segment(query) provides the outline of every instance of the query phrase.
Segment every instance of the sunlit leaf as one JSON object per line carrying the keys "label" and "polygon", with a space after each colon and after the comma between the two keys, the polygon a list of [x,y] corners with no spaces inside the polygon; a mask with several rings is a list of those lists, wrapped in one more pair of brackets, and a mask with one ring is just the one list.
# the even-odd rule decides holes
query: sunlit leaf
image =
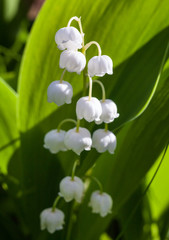
{"label": "sunlit leaf", "polygon": [[17,130],[16,121],[16,107],[17,95],[1,78],[0,81],[0,94],[1,98],[0,105],[0,134],[1,138],[0,145],[0,170],[4,173],[8,172],[7,171],[8,162],[11,157],[16,149],[18,142],[19,134]]}
{"label": "sunlit leaf", "polygon": [[[123,0],[119,2],[110,0],[103,2],[100,0],[95,4],[90,1],[78,1],[72,0],[69,4],[66,0],[61,2],[49,0],[45,4],[34,26],[29,40],[25,52],[20,73],[19,90],[20,95],[19,100],[19,125],[21,130],[25,131],[38,123],[54,111],[56,110],[56,105],[47,103],[46,98],[46,90],[50,82],[60,78],[61,72],[59,69],[59,59],[60,51],[58,50],[54,41],[55,32],[60,28],[66,25],[70,17],[76,15],[82,17],[83,28],[85,33],[85,41],[97,40],[103,48],[103,54],[107,54],[114,59],[114,67],[122,62],[130,55],[161,30],[165,28],[169,24],[166,20],[167,9],[164,1],[162,2],[150,0],[148,1],[131,1],[127,3]],[[65,74],[65,80],[69,80],[74,88],[74,94],[76,94],[81,90],[82,82],[82,75],[78,76],[75,74]],[[96,50],[94,48],[89,50],[89,55],[96,54]],[[66,8],[66,18],[63,18],[63,14]],[[130,89],[130,82],[127,82],[129,90]],[[114,77],[110,77],[109,80],[113,81]],[[140,72],[143,72],[142,68],[140,66]],[[133,62],[132,71],[134,68],[134,60]],[[158,71],[158,67],[153,68]],[[153,14],[155,10],[157,14]],[[153,89],[153,81],[151,84]],[[123,78],[127,77],[124,74]],[[126,89],[125,93],[129,91]],[[138,93],[133,92],[134,95]]]}
{"label": "sunlit leaf", "polygon": [[[169,83],[168,78],[162,78],[155,94],[149,106],[144,113],[140,117],[123,128],[117,135],[118,146],[114,157],[107,153],[103,154],[98,160],[93,172],[103,183],[105,190],[111,194],[112,194],[114,201],[114,210],[116,214],[118,210],[130,195],[138,186],[141,180],[152,165],[156,160],[168,142],[169,134],[169,127],[168,123],[169,119],[169,112],[166,110],[169,103]],[[105,228],[109,222],[112,216],[109,216],[103,220],[97,216],[91,215],[87,205],[89,195],[94,186],[92,185],[84,204],[81,209],[78,223],[79,231],[78,233],[82,240],[84,238],[92,239],[94,233],[100,234]],[[83,229],[88,228],[88,233]]]}

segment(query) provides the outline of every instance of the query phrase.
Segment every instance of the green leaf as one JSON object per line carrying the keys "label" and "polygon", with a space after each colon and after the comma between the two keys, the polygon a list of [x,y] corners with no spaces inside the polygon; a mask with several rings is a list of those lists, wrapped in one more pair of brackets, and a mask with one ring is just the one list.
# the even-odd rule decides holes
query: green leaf
{"label": "green leaf", "polygon": [[[167,111],[169,103],[169,78],[162,77],[157,90],[149,106],[141,116],[121,129],[117,135],[117,143],[118,143],[116,152],[114,156],[112,156],[108,153],[102,154],[93,170],[93,175],[99,178],[103,185],[105,191],[111,194],[114,200],[114,214],[117,214],[120,208],[138,186],[141,180],[156,160],[168,142],[169,134],[169,112]],[[97,238],[104,231],[111,219],[112,215],[102,219],[97,216],[91,214],[87,206],[89,200],[89,196],[92,190],[96,188],[96,187],[92,185],[89,190],[84,203],[81,208],[78,220],[78,228],[77,239],[93,239],[93,237]],[[88,229],[87,234],[85,229]]]}
{"label": "green leaf", "polygon": [[7,168],[9,160],[18,146],[18,142],[19,134],[17,130],[16,121],[16,107],[17,95],[5,82],[0,77],[0,94],[1,98],[0,105],[0,134],[1,138],[0,147],[0,169],[3,173],[7,173]]}
{"label": "green leaf", "polygon": [[[66,25],[70,17],[75,15],[82,16],[83,27],[85,34],[85,41],[97,40],[103,48],[103,54],[107,54],[112,57],[116,66],[122,62],[161,30],[168,26],[169,21],[167,21],[168,11],[165,5],[165,1],[161,2],[156,0],[142,1],[133,1],[127,4],[125,0],[117,1],[107,1],[103,3],[101,0],[94,4],[90,0],[82,2],[73,0],[68,4],[66,0],[61,2],[49,0],[45,4],[34,26],[29,40],[25,52],[20,73],[19,90],[19,125],[22,132],[33,127],[57,109],[55,105],[47,103],[46,98],[46,91],[50,82],[60,78],[61,72],[58,67],[60,51],[58,50],[54,41],[55,32],[60,28]],[[70,81],[73,86],[75,95],[81,90],[82,82],[82,76],[67,73],[64,79]],[[111,80],[111,86],[124,84],[119,82],[117,84],[113,77],[108,78],[103,78]],[[96,51],[94,48],[89,50],[89,56],[92,56]],[[153,89],[156,78],[150,84]],[[126,80],[126,85],[130,89],[130,82]],[[135,89],[131,95],[139,95]],[[66,10],[66,19],[62,17]],[[153,68],[158,71],[159,65]],[[127,75],[123,76],[124,81]],[[140,66],[140,72],[143,72]],[[95,16],[94,21],[92,16]],[[130,28],[130,33],[127,32]]]}
{"label": "green leaf", "polygon": [[[122,232],[125,239],[128,240],[132,240],[136,239],[140,240],[147,239],[152,239],[151,233],[151,229],[152,219],[149,203],[147,196],[144,196],[144,198],[142,198],[143,191],[146,187],[145,188],[145,184],[142,184],[130,197],[125,203],[121,209],[120,210],[117,217],[120,224],[120,228],[118,234],[118,235]],[[110,230],[113,223],[113,221],[109,227]]]}
{"label": "green leaf", "polygon": [[[75,106],[77,99],[81,96],[82,84],[82,73],[79,77],[75,74],[66,73],[64,80],[69,81],[73,85],[74,95],[73,104],[64,106],[58,109],[55,104],[48,104],[46,94],[49,83],[59,78],[62,72],[59,68],[59,57],[60,53],[54,41],[55,32],[60,28],[65,26],[70,18],[75,15],[82,16],[83,27],[85,34],[85,41],[97,40],[103,48],[103,54],[107,54],[114,59],[115,73],[113,76],[103,78],[109,96],[119,104],[119,109],[121,116],[121,120],[117,123],[118,127],[139,113],[149,99],[157,83],[157,78],[166,48],[169,22],[167,21],[168,11],[165,5],[165,0],[161,5],[160,1],[148,0],[143,3],[141,0],[129,2],[127,5],[125,0],[117,1],[108,0],[103,3],[101,0],[94,4],[90,1],[80,1],[72,0],[68,3],[66,0],[59,2],[60,1],[47,0],[34,25],[23,57],[19,80],[19,90],[18,112],[19,128],[21,132],[21,154],[23,174],[21,195],[22,197],[25,220],[29,227],[31,234],[37,239],[39,235],[39,213],[45,208],[51,206],[52,202],[58,191],[59,182],[66,172],[70,171],[69,165],[64,165],[64,172],[58,160],[66,157],[68,161],[73,160],[75,156],[71,153],[60,154],[56,156],[50,154],[47,150],[43,149],[43,142],[44,134],[49,130],[56,127],[58,122],[67,117],[75,116]],[[78,228],[81,232],[77,239],[91,239],[100,235],[107,225],[107,221],[100,225],[96,219],[86,215],[87,211],[85,207],[80,213],[80,227]],[[124,185],[125,191],[121,187],[121,191],[117,194],[117,185],[114,184],[110,192],[116,193],[114,197],[115,207],[120,198],[128,197],[136,186],[132,182],[130,192]],[[110,182],[112,175],[109,166],[106,166],[102,163],[98,165],[96,173],[100,174],[100,168],[107,170],[107,176],[103,175]],[[121,182],[121,177],[127,165],[122,160],[120,167],[120,173],[118,178],[116,169],[114,169],[117,179],[117,183]],[[124,136],[126,139],[128,128],[124,128],[118,140],[118,145],[122,144]],[[103,155],[104,160],[100,157],[99,162],[105,161],[105,156],[111,167],[112,161],[107,153]],[[96,50],[91,48],[88,52],[88,58],[96,54]],[[57,239],[64,239],[62,233],[56,233]],[[114,164],[119,167],[119,159],[117,158]],[[97,236],[93,236],[93,230],[96,230]],[[137,182],[140,178],[135,176]],[[127,34],[129,29],[131,29],[130,34]],[[110,190],[107,186],[105,189]]]}
{"label": "green leaf", "polygon": [[[108,86],[109,83],[106,82],[109,95],[109,98],[114,100],[117,104],[120,115],[120,117],[109,126],[109,129],[112,130],[116,129],[123,125],[126,122],[132,119],[137,116],[147,108],[159,82],[159,77],[161,76],[161,72],[168,50],[169,44],[168,46],[169,27],[160,33],[155,37],[148,43],[138,51],[124,63],[124,68],[123,66],[117,67],[117,78],[115,82],[116,86]],[[84,173],[87,169],[93,165],[99,155],[95,152],[89,152],[89,153],[82,163],[80,174]],[[165,42],[165,49],[160,49],[161,42]],[[154,52],[158,49],[159,57],[154,56]],[[155,65],[158,66],[158,70],[153,68]],[[138,74],[142,69],[142,73]],[[127,93],[125,92],[128,88]],[[132,68],[134,64],[134,69]],[[163,55],[160,54],[163,53]]]}
{"label": "green leaf", "polygon": [[[167,150],[165,157],[161,166],[155,179],[154,180],[148,193],[150,205],[152,213],[154,220],[158,221],[162,215],[169,206],[169,196],[168,189],[166,184],[169,180],[169,174],[168,176],[169,166],[168,162],[169,156],[169,150]],[[148,173],[146,177],[147,182],[149,181],[152,175],[152,171],[153,173],[157,167],[157,165],[161,158],[162,153],[159,157],[159,158]]]}
{"label": "green leaf", "polygon": [[167,208],[160,217],[160,219],[158,221],[159,230],[161,239],[165,239],[167,240],[169,237],[168,228],[169,230],[169,220],[168,216],[169,212],[169,208]]}
{"label": "green leaf", "polygon": [[[168,182],[169,181],[168,172],[169,167],[168,163],[169,155],[169,150],[167,150],[162,164],[155,179],[154,179],[153,183],[150,188],[148,193],[150,206],[151,208],[153,218],[157,221],[162,218],[163,218],[163,214],[165,218],[165,213],[164,213],[169,207],[169,195],[166,187],[166,182]],[[147,183],[150,179],[152,174],[157,167],[158,163],[160,160],[163,154],[163,152],[159,157],[157,161],[152,167],[148,173],[146,177],[146,178]],[[163,77],[163,82],[165,79],[169,79],[169,58],[165,65],[162,77]]]}

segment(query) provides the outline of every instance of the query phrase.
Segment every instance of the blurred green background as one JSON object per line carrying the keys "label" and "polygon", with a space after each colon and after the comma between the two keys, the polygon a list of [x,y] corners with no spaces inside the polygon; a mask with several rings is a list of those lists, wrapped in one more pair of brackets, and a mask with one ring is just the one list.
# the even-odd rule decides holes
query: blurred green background
{"label": "blurred green background", "polygon": [[[151,240],[169,239],[169,150],[167,149],[169,137],[169,26],[169,0],[100,0],[96,1],[86,0],[48,0],[44,1],[40,0],[0,0],[0,240],[34,239],[39,240],[55,239],[62,240]],[[115,73],[111,76],[104,76],[101,80],[105,86],[107,97],[116,102],[120,117],[108,127],[117,135],[117,148],[114,156],[107,153],[98,154],[94,149],[90,152],[83,152],[80,158],[81,163],[77,171],[78,176],[83,177],[88,170],[102,182],[104,190],[112,196],[114,203],[112,214],[103,219],[91,213],[88,204],[91,192],[96,188],[95,184],[90,183],[83,201],[72,217],[70,212],[71,204],[60,203],[59,207],[65,212],[66,221],[64,230],[51,235],[45,231],[41,232],[39,224],[39,214],[43,209],[51,206],[57,193],[60,180],[71,172],[72,165],[77,156],[70,151],[53,155],[43,148],[43,138],[46,132],[57,127],[58,123],[65,118],[76,118],[75,111],[76,102],[82,93],[83,76],[67,72],[64,79],[72,84],[74,92],[73,104],[59,107],[47,102],[46,90],[50,82],[60,78],[62,72],[59,68],[59,60],[60,52],[57,48],[54,39],[55,34],[58,29],[67,25],[68,20],[73,16],[81,16],[86,43],[92,40],[98,41],[102,48],[102,53],[108,55],[113,59]],[[92,132],[99,127],[82,121],[82,125],[86,127]],[[87,52],[87,60],[98,53],[94,47]],[[101,97],[100,88],[94,85],[93,96]],[[70,237],[67,236],[70,220],[75,218]],[[68,124],[65,129],[73,127]]]}

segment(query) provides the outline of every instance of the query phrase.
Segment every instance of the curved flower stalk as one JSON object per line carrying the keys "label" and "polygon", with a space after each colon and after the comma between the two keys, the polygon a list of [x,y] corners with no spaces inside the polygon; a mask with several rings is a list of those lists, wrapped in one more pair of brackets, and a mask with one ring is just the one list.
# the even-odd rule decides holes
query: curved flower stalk
{"label": "curved flower stalk", "polygon": [[40,224],[41,230],[43,230],[48,229],[46,230],[50,233],[53,233],[58,230],[62,230],[63,229],[64,219],[65,218],[64,214],[60,209],[56,208],[56,206],[60,198],[60,196],[57,196],[53,204],[52,208],[48,208],[43,210],[40,214]]}
{"label": "curved flower stalk", "polygon": [[96,124],[101,124],[102,122],[106,123],[110,123],[114,121],[114,119],[119,117],[119,113],[117,113],[117,107],[115,103],[110,99],[106,99],[106,94],[104,86],[102,82],[98,80],[94,80],[93,82],[99,84],[102,90],[102,100],[100,100],[101,108],[102,108],[102,112],[100,116],[100,119],[96,120],[95,121]]}
{"label": "curved flower stalk", "polygon": [[97,98],[93,97],[92,96],[92,79],[93,78],[89,77],[89,96],[83,97],[78,100],[76,106],[76,112],[77,118],[81,120],[83,117],[86,121],[91,122],[95,120],[95,121],[99,121],[100,119],[101,113],[102,115],[102,110],[100,102]]}
{"label": "curved flower stalk", "polygon": [[58,153],[60,151],[66,151],[68,150],[64,142],[66,131],[62,130],[61,131],[61,127],[64,123],[69,122],[74,122],[72,123],[77,124],[77,122],[75,120],[71,119],[65,119],[58,125],[57,129],[52,130],[47,133],[44,138],[44,148],[49,149],[50,152],[54,154]]}

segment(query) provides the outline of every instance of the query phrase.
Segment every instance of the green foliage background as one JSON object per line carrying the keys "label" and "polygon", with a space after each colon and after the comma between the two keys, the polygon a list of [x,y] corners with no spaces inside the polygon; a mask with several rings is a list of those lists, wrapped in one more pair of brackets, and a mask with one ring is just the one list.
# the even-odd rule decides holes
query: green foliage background
{"label": "green foliage background", "polygon": [[[13,70],[15,76],[10,79],[8,69],[2,71],[3,63],[0,69],[0,153],[1,183],[0,232],[2,239],[34,239],[39,240],[56,239],[61,240],[66,239],[70,220],[72,216],[70,212],[71,204],[60,203],[59,207],[65,212],[66,218],[65,231],[56,232],[53,236],[39,230],[39,214],[45,208],[50,207],[57,193],[60,180],[70,172],[76,155],[70,151],[53,155],[43,148],[43,139],[46,132],[57,127],[58,123],[65,118],[76,118],[75,111],[76,100],[82,95],[83,76],[67,72],[64,79],[72,84],[74,92],[73,103],[58,108],[54,103],[48,104],[46,93],[48,85],[53,81],[60,78],[62,72],[59,68],[59,60],[60,52],[57,48],[54,39],[55,34],[58,29],[65,26],[72,16],[81,16],[86,43],[92,40],[98,41],[101,46],[103,54],[109,55],[113,59],[114,65],[114,74],[110,76],[106,75],[101,80],[105,86],[107,97],[116,102],[120,117],[108,127],[117,135],[117,148],[115,154],[111,155],[107,153],[99,154],[94,150],[90,152],[83,152],[81,156],[81,164],[76,172],[81,178],[92,167],[93,175],[98,177],[103,184],[104,190],[112,196],[114,202],[113,213],[105,218],[92,214],[88,206],[90,194],[97,187],[92,183],[88,188],[82,205],[78,207],[70,239],[75,240],[99,240],[117,239],[119,234],[123,232],[121,239],[132,240],[157,239],[167,239],[167,235],[169,223],[169,196],[168,191],[169,149],[166,153],[161,167],[148,191],[143,198],[142,194],[152,177],[162,157],[164,150],[168,144],[169,134],[169,62],[168,58],[169,38],[169,0],[99,0],[95,1],[83,0],[57,1],[47,0],[34,23],[28,38],[23,25],[22,34],[16,35],[17,43],[27,41],[22,58]],[[97,54],[95,47],[88,49],[87,59]],[[97,126],[83,122],[83,126],[93,131]],[[100,89],[94,86],[93,95],[100,97]],[[9,22],[4,19],[0,20],[3,26]],[[138,207],[133,211],[139,201]],[[72,126],[67,125],[67,130]]]}

